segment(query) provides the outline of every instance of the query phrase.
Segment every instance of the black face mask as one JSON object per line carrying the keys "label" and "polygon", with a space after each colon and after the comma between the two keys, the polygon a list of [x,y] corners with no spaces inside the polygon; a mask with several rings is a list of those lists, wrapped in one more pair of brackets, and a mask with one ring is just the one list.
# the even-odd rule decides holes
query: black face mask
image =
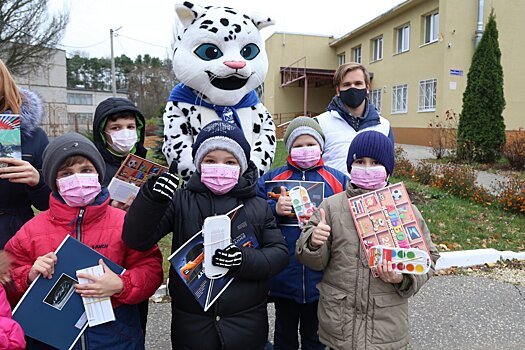
{"label": "black face mask", "polygon": [[361,104],[364,100],[366,96],[367,91],[366,88],[360,89],[354,88],[350,88],[346,90],[340,90],[339,95],[342,101],[351,108],[356,108],[361,105]]}

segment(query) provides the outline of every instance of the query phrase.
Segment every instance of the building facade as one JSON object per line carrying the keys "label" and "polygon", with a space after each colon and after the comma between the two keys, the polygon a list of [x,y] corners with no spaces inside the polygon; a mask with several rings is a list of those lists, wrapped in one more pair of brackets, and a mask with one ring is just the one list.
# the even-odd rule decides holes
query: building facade
{"label": "building facade", "polygon": [[[493,8],[496,16],[504,75],[506,107],[503,113],[507,131],[525,127],[525,119],[522,112],[525,107],[525,96],[520,92],[525,83],[525,67],[521,62],[525,52],[521,33],[525,30],[525,23],[520,19],[525,17],[525,4],[520,0],[461,0],[407,0],[389,11],[340,38],[330,41],[331,57],[326,53],[324,61],[314,68],[332,69],[341,63],[354,61],[364,64],[372,74],[370,97],[380,111],[392,124],[396,142],[423,145],[429,145],[435,136],[435,131],[429,125],[439,119],[443,120],[446,114],[456,113],[458,118],[462,108],[462,99],[467,81],[467,75],[475,48],[476,34],[478,27],[478,12],[481,8],[483,29]],[[267,48],[270,61],[278,61],[284,54],[279,52],[273,53],[271,44]],[[310,50],[306,59],[309,65],[317,51],[327,52],[324,47]],[[271,113],[279,113],[283,108],[279,105],[267,104]],[[278,101],[286,88],[275,88],[274,100]],[[335,91],[331,89],[330,97],[325,98],[325,107]],[[307,41],[311,36],[304,36]],[[299,52],[295,57],[304,54]],[[319,96],[326,94],[320,91]]]}

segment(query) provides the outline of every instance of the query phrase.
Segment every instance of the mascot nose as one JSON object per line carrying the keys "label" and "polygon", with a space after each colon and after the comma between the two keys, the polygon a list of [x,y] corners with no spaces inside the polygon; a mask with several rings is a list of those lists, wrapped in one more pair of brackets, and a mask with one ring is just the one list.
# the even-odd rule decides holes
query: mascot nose
{"label": "mascot nose", "polygon": [[240,61],[225,61],[224,64],[230,68],[235,69],[241,69],[245,67],[246,66],[246,62]]}

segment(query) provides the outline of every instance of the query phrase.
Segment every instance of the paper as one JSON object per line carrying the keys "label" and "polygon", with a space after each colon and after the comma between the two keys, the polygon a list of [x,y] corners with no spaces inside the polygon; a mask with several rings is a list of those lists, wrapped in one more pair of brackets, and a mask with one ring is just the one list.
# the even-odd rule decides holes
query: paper
{"label": "paper", "polygon": [[[0,114],[0,157],[7,158],[11,158],[22,159],[21,152],[21,145],[20,122],[20,116],[11,114]],[[8,165],[4,163],[0,163],[0,167],[4,167]]]}
{"label": "paper", "polygon": [[[115,317],[112,306],[110,297],[97,298],[95,297],[82,297],[83,302],[87,317],[88,324],[91,327],[111,321],[115,321]],[[96,276],[102,276],[104,273],[102,265],[97,265],[76,271],[78,273],[88,274]],[[83,284],[92,283],[91,280],[84,278],[78,278],[78,283]]]}

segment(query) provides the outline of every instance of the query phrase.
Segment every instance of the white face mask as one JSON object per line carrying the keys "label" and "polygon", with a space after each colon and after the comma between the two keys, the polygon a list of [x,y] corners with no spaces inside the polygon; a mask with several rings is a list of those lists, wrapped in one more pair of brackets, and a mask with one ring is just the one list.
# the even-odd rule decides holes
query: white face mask
{"label": "white face mask", "polygon": [[110,133],[105,132],[110,136],[113,143],[112,144],[108,144],[112,149],[118,153],[125,154],[129,153],[136,143],[138,138],[137,137],[137,131],[129,129],[123,129],[118,131]]}

